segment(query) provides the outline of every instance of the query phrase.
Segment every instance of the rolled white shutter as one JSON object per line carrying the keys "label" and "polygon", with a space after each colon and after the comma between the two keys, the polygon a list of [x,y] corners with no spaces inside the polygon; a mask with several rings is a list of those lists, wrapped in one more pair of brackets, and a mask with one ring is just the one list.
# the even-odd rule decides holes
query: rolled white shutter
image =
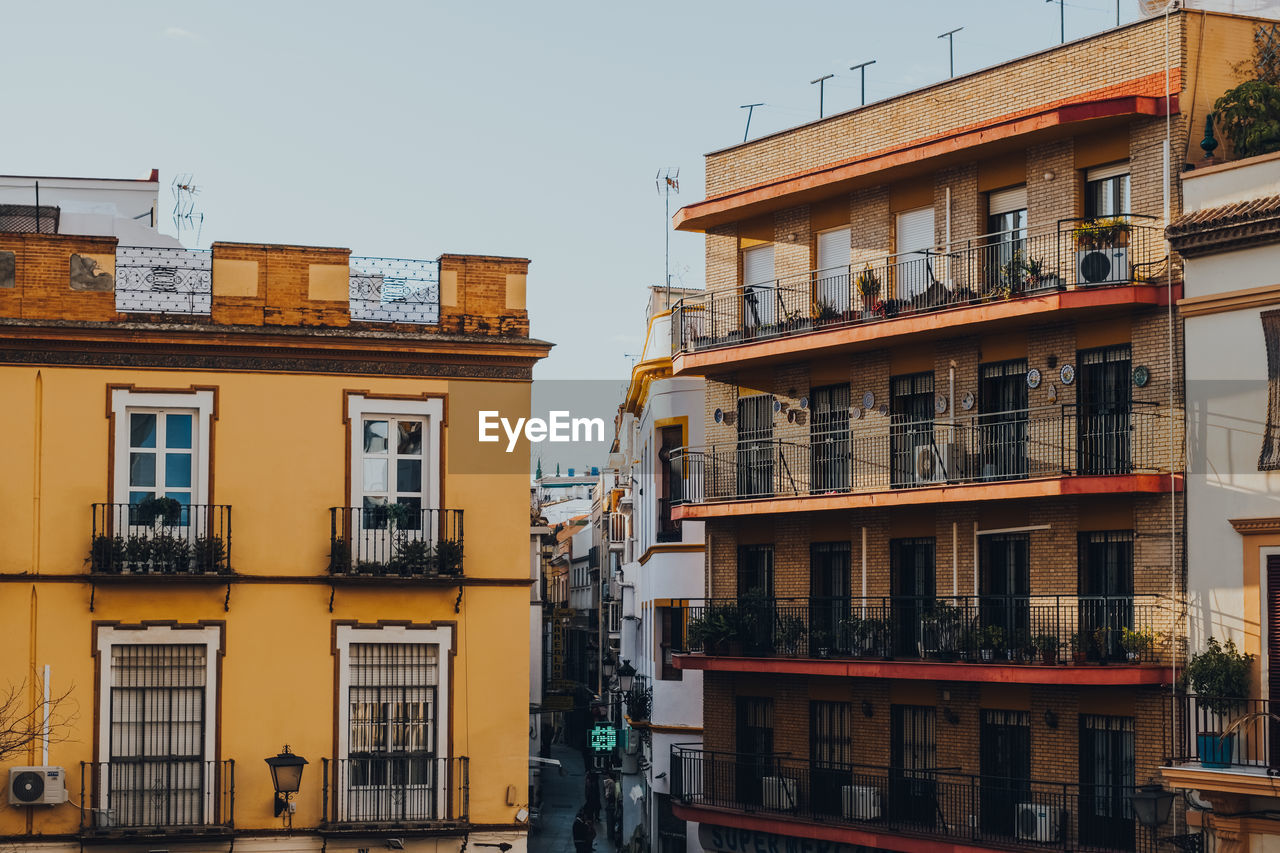
{"label": "rolled white shutter", "polygon": [[851,232],[849,228],[841,228],[819,233],[817,240],[817,270],[829,270],[849,266],[851,258]]}
{"label": "rolled white shutter", "polygon": [[748,249],[743,252],[743,281],[745,285],[772,283],[775,278],[774,265],[774,254],[772,245],[763,245]]}
{"label": "rolled white shutter", "polygon": [[988,214],[995,215],[1007,213],[1014,211],[1028,209],[1026,184],[991,192],[988,201]]}
{"label": "rolled white shutter", "polygon": [[934,220],[934,209],[930,207],[899,213],[897,217],[897,251],[899,255],[917,251],[931,249],[935,243]]}
{"label": "rolled white shutter", "polygon": [[1130,172],[1130,164],[1128,160],[1117,163],[1109,164],[1104,166],[1094,167],[1087,170],[1086,175],[1086,181],[1090,182],[1127,174]]}

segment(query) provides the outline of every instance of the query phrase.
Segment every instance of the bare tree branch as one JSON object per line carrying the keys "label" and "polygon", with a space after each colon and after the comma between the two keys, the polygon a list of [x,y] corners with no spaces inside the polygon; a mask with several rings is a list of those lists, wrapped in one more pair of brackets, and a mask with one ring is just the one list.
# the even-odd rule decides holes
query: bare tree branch
{"label": "bare tree branch", "polygon": [[56,695],[51,695],[47,704],[39,697],[30,708],[26,701],[27,684],[25,680],[17,685],[10,684],[8,688],[0,693],[0,762],[34,743],[42,743],[47,723],[49,744],[60,743],[70,740],[78,714],[78,704],[72,697],[75,685]]}

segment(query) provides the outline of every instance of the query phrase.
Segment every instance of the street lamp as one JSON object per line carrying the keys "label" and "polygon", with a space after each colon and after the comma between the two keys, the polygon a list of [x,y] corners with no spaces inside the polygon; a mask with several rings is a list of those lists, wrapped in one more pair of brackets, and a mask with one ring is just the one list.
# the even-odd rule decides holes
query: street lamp
{"label": "street lamp", "polygon": [[618,668],[617,672],[619,691],[623,693],[628,693],[632,686],[634,678],[637,672],[628,660],[624,660],[621,667]]}
{"label": "street lamp", "polygon": [[606,684],[612,680],[616,667],[616,661],[611,654],[604,658],[602,666],[603,668],[603,674]]}
{"label": "street lamp", "polygon": [[1130,796],[1134,814],[1139,823],[1150,830],[1154,839],[1155,831],[1169,819],[1175,794],[1154,781],[1139,788]]}
{"label": "street lamp", "polygon": [[291,752],[286,744],[280,754],[264,759],[270,770],[275,794],[273,814],[278,817],[288,809],[290,796],[298,792],[304,766],[309,763],[306,759]]}

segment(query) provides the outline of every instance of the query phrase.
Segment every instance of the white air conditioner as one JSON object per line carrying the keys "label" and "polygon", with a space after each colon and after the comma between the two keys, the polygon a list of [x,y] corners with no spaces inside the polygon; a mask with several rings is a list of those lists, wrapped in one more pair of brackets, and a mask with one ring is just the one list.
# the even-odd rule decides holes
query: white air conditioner
{"label": "white air conditioner", "polygon": [[1124,282],[1130,279],[1127,247],[1112,247],[1101,249],[1077,250],[1077,282],[1084,285],[1092,284]]}
{"label": "white air conditioner", "polygon": [[42,766],[10,767],[9,794],[9,803],[16,806],[51,805],[67,802],[68,796],[65,786],[65,770],[60,767]]}
{"label": "white air conditioner", "polygon": [[880,790],[873,786],[847,785],[842,787],[842,815],[847,820],[878,820],[881,816],[881,797]]}
{"label": "white air conditioner", "polygon": [[1016,806],[1015,813],[1016,832],[1018,839],[1044,842],[1057,840],[1059,833],[1059,812],[1048,805],[1040,803],[1021,803]]}
{"label": "white air conditioner", "polygon": [[954,445],[932,443],[920,444],[914,447],[913,457],[914,463],[913,468],[915,483],[944,483],[953,473],[952,468],[955,458]]}
{"label": "white air conditioner", "polygon": [[762,777],[762,796],[764,808],[779,811],[790,811],[795,809],[797,804],[796,795],[796,780],[786,777],[774,776]]}

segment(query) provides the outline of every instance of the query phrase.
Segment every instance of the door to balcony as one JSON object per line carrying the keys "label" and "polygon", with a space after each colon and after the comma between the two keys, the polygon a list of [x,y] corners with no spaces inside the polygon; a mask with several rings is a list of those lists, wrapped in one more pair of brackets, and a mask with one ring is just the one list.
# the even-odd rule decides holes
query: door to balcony
{"label": "door to balcony", "polygon": [[898,487],[914,485],[918,479],[917,460],[920,454],[935,452],[934,423],[934,376],[932,371],[891,377],[890,458],[892,485]]}
{"label": "door to balcony", "polygon": [[851,228],[845,227],[821,232],[817,236],[817,261],[814,285],[815,314],[818,319],[837,319],[852,308],[850,272],[851,246]]}
{"label": "door to balcony", "polygon": [[1127,344],[1079,351],[1078,358],[1077,420],[1079,471],[1084,474],[1109,475],[1129,474],[1131,467],[1131,347]]}
{"label": "door to balcony", "polygon": [[738,399],[737,407],[737,484],[739,497],[752,497],[769,496],[773,494],[774,465],[773,454],[773,395],[755,395]]}
{"label": "door to balcony", "polygon": [[936,781],[934,775],[936,763],[936,730],[935,707],[929,706],[892,705],[891,710],[891,740],[889,782],[889,811],[891,820],[898,824],[923,830],[934,830],[941,813],[937,798]]}
{"label": "door to balcony", "polygon": [[812,390],[811,405],[810,436],[811,457],[810,494],[848,490],[850,483],[851,460],[850,427],[850,387],[847,383],[816,388]]}
{"label": "door to balcony", "polygon": [[737,697],[736,706],[736,743],[738,756],[735,781],[737,801],[746,805],[759,806],[763,803],[762,779],[774,775],[773,740],[773,700],[769,698]]}
{"label": "door to balcony", "polygon": [[849,541],[810,543],[809,655],[823,655],[823,649],[846,651],[849,647],[849,639],[845,634],[851,612],[850,584],[851,562],[851,550]]}
{"label": "door to balcony", "polygon": [[739,634],[744,645],[743,652],[752,656],[770,654],[773,650],[775,612],[773,570],[773,545],[743,545],[738,547],[737,578],[738,605],[737,612]]}
{"label": "door to balcony", "polygon": [[988,292],[1012,292],[1021,282],[1021,267],[1025,260],[1027,229],[1027,191],[1025,184],[990,193],[988,199],[988,240],[984,253],[985,285]]}
{"label": "door to balcony", "polygon": [[[1267,598],[1267,638],[1268,672],[1280,674],[1280,555],[1268,555],[1266,566]],[[1280,722],[1272,717],[1267,720],[1269,741],[1268,758],[1270,768],[1280,768]],[[1268,679],[1268,690],[1269,708],[1280,709],[1280,676],[1274,675]]]}
{"label": "door to balcony", "polygon": [[980,608],[981,622],[985,630],[986,648],[1002,649],[1009,653],[1027,648],[1030,640],[1029,559],[1029,537],[1027,533],[985,534],[979,540],[980,584]]}
{"label": "door to balcony", "polygon": [[980,731],[980,815],[981,827],[984,834],[1015,837],[1017,805],[1032,802],[1030,779],[1030,715],[1028,711],[983,709]]}
{"label": "door to balcony", "polygon": [[1121,642],[1124,628],[1134,628],[1133,573],[1133,531],[1090,531],[1080,533],[1078,542],[1079,624],[1076,646],[1084,649],[1091,660],[1123,659],[1125,654]]}
{"label": "door to balcony", "polygon": [[810,716],[810,807],[814,814],[837,817],[842,814],[843,790],[851,781],[850,765],[854,763],[852,733],[852,704],[845,702],[810,701]]}
{"label": "door to balcony", "polygon": [[745,249],[742,254],[743,284],[743,329],[748,337],[777,322],[776,297],[777,292],[774,268],[774,253],[772,244]]}
{"label": "door to balcony", "polygon": [[936,591],[935,564],[935,540],[932,536],[890,540],[891,574],[894,586],[891,602],[891,615],[894,643],[893,655],[901,657],[922,657],[937,638],[925,636],[925,617],[934,607]]}
{"label": "door to balcony", "polygon": [[1080,793],[1079,826],[1080,841],[1084,845],[1112,850],[1134,850],[1135,830],[1130,796],[1135,786],[1134,720],[1130,717],[1082,715],[1080,719],[1079,746]]}
{"label": "door to balcony", "polygon": [[1026,477],[1027,471],[1028,430],[1028,389],[1026,383],[1027,363],[1025,358],[981,365],[980,372],[980,399],[979,436],[983,480],[1003,480]]}

